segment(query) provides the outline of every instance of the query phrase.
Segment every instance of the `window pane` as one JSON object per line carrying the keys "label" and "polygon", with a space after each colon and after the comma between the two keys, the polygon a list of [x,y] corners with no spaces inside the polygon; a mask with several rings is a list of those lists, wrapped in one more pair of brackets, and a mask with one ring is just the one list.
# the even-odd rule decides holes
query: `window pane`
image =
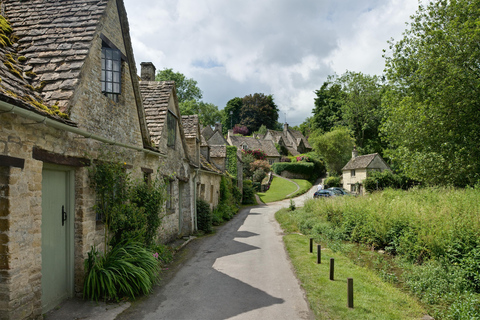
{"label": "window pane", "polygon": [[120,85],[118,83],[114,83],[113,86],[113,93],[120,93]]}
{"label": "window pane", "polygon": [[113,78],[113,72],[109,71],[107,71],[106,74],[106,81],[108,82],[112,82]]}
{"label": "window pane", "polygon": [[106,90],[105,82],[102,82],[102,92],[105,92]]}
{"label": "window pane", "polygon": [[108,70],[112,70],[112,64],[113,64],[112,60],[106,60],[106,68],[104,69]]}
{"label": "window pane", "polygon": [[112,58],[112,50],[108,48],[106,50],[106,59],[111,60]]}
{"label": "window pane", "polygon": [[102,48],[101,58],[104,59],[105,58],[105,54],[106,48]]}
{"label": "window pane", "polygon": [[107,82],[106,85],[106,90],[104,91],[109,92],[111,93],[113,88],[112,87],[112,83]]}
{"label": "window pane", "polygon": [[113,82],[118,83],[120,82],[120,73],[118,72],[113,72]]}
{"label": "window pane", "polygon": [[102,71],[101,74],[101,81],[105,81],[105,71]]}
{"label": "window pane", "polygon": [[102,55],[102,61],[101,62],[102,70],[105,70],[105,58],[103,57],[103,53]]}
{"label": "window pane", "polygon": [[120,71],[120,69],[121,61],[117,60],[114,60],[113,63],[113,70],[116,71]]}
{"label": "window pane", "polygon": [[114,51],[113,52],[113,60],[117,60],[120,61],[120,51],[116,50]]}

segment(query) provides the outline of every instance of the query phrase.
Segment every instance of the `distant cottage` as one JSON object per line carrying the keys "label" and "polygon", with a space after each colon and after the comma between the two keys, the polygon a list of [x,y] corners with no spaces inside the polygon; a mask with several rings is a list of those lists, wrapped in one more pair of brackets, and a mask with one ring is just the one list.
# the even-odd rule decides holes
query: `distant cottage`
{"label": "distant cottage", "polygon": [[343,186],[345,189],[355,193],[362,194],[364,193],[364,189],[362,183],[363,180],[367,178],[370,172],[375,171],[379,171],[390,170],[389,166],[386,163],[381,156],[377,153],[359,156],[356,147],[353,148],[351,160],[342,168],[343,182]]}

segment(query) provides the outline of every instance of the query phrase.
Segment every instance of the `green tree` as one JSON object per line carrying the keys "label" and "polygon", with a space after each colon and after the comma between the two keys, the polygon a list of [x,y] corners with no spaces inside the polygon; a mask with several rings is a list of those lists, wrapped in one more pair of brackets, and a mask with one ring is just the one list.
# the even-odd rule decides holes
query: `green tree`
{"label": "green tree", "polygon": [[183,102],[183,103],[179,105],[180,111],[182,115],[193,115],[197,114],[199,118],[200,123],[204,126],[210,125],[211,126],[215,125],[215,123],[220,122],[222,118],[222,113],[219,111],[217,106],[211,103],[206,103],[202,101],[188,100]]}
{"label": "green tree", "polygon": [[202,97],[202,91],[198,88],[197,83],[194,79],[188,78],[183,74],[178,72],[174,72],[172,68],[166,68],[158,72],[154,80],[159,81],[175,81],[177,96],[179,104],[189,100],[200,100]]}
{"label": "green tree", "polygon": [[328,132],[336,126],[340,124],[342,119],[341,108],[341,102],[343,97],[343,93],[341,85],[335,82],[334,76],[329,76],[327,81],[323,83],[322,87],[318,90],[315,91],[316,97],[314,101],[315,106],[313,110],[313,118],[312,120],[314,129],[320,129],[324,132]]}
{"label": "green tree", "polygon": [[383,115],[381,108],[381,101],[384,90],[377,76],[366,75],[362,73],[349,71],[339,77],[329,75],[328,79],[316,93],[314,113],[311,126],[324,132],[328,132],[337,126],[346,126],[352,131],[358,147],[362,153],[372,153],[377,152],[382,153],[384,146],[381,141],[379,135],[379,128]]}
{"label": "green tree", "polygon": [[262,93],[256,93],[254,94],[245,96],[242,100],[242,106],[240,112],[240,124],[245,125],[249,130],[249,132],[254,132],[258,130],[263,123],[268,129],[275,129],[278,118],[278,108],[274,102],[272,95],[266,95]]}
{"label": "green tree", "polygon": [[383,102],[388,117],[381,128],[390,146],[388,156],[397,163],[409,177],[430,184],[446,184],[460,186],[476,184],[480,177],[480,115],[480,48],[480,0],[460,0],[452,1],[440,0],[419,7],[402,39],[395,43],[391,42],[392,55],[386,57],[386,75],[389,82],[389,90]]}
{"label": "green tree", "polygon": [[355,141],[349,129],[345,127],[338,127],[329,132],[325,133],[320,130],[313,132],[309,140],[314,146],[316,151],[320,154],[324,161],[328,171],[332,175],[341,174],[341,170],[351,158],[353,148]]}
{"label": "green tree", "polygon": [[240,111],[243,104],[241,98],[237,97],[228,101],[225,107],[222,112],[222,127],[225,135],[229,129],[233,129],[234,125],[239,124]]}

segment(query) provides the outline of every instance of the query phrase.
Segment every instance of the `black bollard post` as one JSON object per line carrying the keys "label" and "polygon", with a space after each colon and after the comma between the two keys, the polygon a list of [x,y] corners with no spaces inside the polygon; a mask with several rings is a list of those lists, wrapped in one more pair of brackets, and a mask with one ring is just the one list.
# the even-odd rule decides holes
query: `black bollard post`
{"label": "black bollard post", "polygon": [[332,280],[333,282],[334,278],[334,258],[330,258],[330,280]]}
{"label": "black bollard post", "polygon": [[314,252],[313,251],[313,238],[310,238],[310,253]]}
{"label": "black bollard post", "polygon": [[321,245],[317,245],[317,264],[321,264]]}
{"label": "black bollard post", "polygon": [[348,304],[348,308],[354,308],[353,295],[353,278],[347,278],[347,286]]}

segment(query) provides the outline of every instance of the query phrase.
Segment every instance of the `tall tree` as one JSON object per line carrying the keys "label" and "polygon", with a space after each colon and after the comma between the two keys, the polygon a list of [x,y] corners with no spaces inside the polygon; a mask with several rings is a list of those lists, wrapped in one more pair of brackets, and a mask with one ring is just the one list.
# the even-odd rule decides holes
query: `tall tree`
{"label": "tall tree", "polygon": [[382,117],[381,105],[381,101],[384,90],[377,76],[372,76],[357,72],[347,72],[341,76],[329,76],[328,79],[316,93],[314,113],[312,121],[312,126],[321,130],[326,133],[338,126],[346,126],[352,131],[358,147],[362,153],[372,153],[377,152],[382,153],[384,146],[381,141],[378,132]]}
{"label": "tall tree", "polygon": [[222,127],[225,134],[229,129],[233,129],[234,126],[239,123],[240,111],[242,107],[242,99],[238,97],[236,97],[228,101],[225,107],[222,112]]}
{"label": "tall tree", "polygon": [[325,162],[327,169],[330,174],[338,175],[341,174],[341,169],[347,164],[350,159],[355,141],[351,134],[351,131],[345,127],[338,127],[324,134],[320,128],[313,132],[309,140]]}
{"label": "tall tree", "polygon": [[221,121],[222,115],[217,106],[211,103],[206,103],[202,101],[190,100],[186,100],[188,101],[183,102],[180,107],[180,111],[182,115],[198,115],[199,121],[203,126],[208,126],[206,125],[212,126],[216,123]]}
{"label": "tall tree", "polygon": [[480,48],[480,0],[441,0],[429,3],[426,7],[420,6],[402,39],[396,43],[391,42],[392,55],[386,57],[386,75],[391,87],[383,102],[388,116],[381,129],[390,145],[389,156],[398,163],[407,175],[428,184],[447,184],[461,186],[476,184],[480,178],[480,111]]}
{"label": "tall tree", "polygon": [[278,118],[278,108],[274,102],[272,95],[266,95],[262,93],[256,93],[254,94],[245,96],[242,100],[242,106],[240,112],[240,124],[245,125],[249,130],[249,132],[254,132],[258,130],[263,123],[268,129],[275,129]]}
{"label": "tall tree", "polygon": [[197,83],[194,79],[188,78],[183,74],[178,72],[174,72],[172,68],[166,68],[158,72],[154,80],[159,81],[175,81],[176,88],[178,100],[179,104],[189,100],[200,100],[202,97],[202,91],[198,88]]}
{"label": "tall tree", "polygon": [[323,83],[322,87],[320,89],[315,91],[316,97],[314,101],[315,105],[313,112],[313,118],[312,120],[314,128],[320,129],[324,132],[328,132],[333,128],[342,122],[341,104],[343,93],[341,85],[333,82],[336,80],[331,76],[329,76],[327,81]]}

